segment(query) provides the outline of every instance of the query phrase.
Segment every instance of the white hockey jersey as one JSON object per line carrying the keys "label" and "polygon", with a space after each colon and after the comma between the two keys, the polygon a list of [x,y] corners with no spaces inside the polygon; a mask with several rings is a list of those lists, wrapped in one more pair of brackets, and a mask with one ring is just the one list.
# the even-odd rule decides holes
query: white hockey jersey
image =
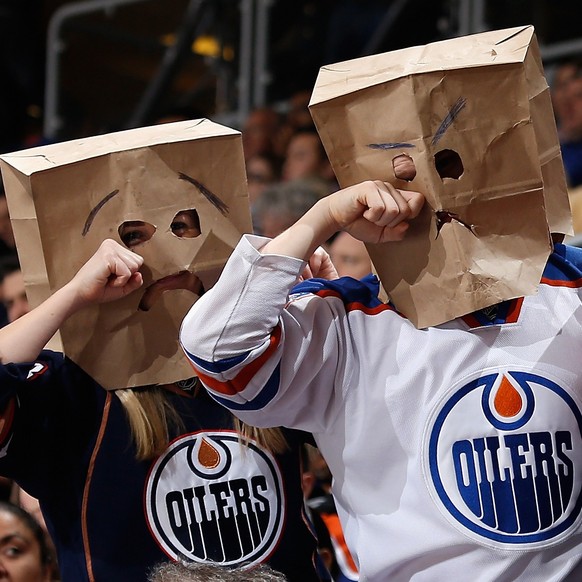
{"label": "white hockey jersey", "polygon": [[333,490],[348,545],[358,562],[361,582],[467,580],[488,582],[582,580],[582,250],[558,244],[549,261],[537,295],[511,301],[433,328],[419,330],[392,308],[376,299],[376,281],[344,278],[336,281],[308,280],[290,294],[305,263],[293,258],[258,253],[265,239],[249,236],[242,239],[217,284],[194,305],[182,324],[181,343],[212,395],[246,422],[260,426],[288,426],[312,432],[334,476]]}

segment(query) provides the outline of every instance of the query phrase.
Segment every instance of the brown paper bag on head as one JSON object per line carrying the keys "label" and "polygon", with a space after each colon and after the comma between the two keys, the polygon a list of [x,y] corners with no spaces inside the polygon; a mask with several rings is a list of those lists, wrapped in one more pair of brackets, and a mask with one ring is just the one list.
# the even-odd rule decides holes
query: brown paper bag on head
{"label": "brown paper bag on head", "polygon": [[178,340],[180,322],[195,300],[215,282],[224,264],[243,232],[251,232],[251,227],[241,135],[236,131],[207,120],[194,120],[142,128],[35,148],[1,156],[0,165],[30,303],[37,305],[70,280],[106,238],[111,238],[144,256],[143,288],[118,301],[91,307],[69,318],[49,346],[65,353],[107,389],[176,382],[193,376],[192,368],[183,355]]}
{"label": "brown paper bag on head", "polygon": [[[396,308],[420,328],[434,325],[511,298],[535,293],[552,246],[549,232],[571,233],[570,211],[565,177],[552,107],[533,28],[529,26],[462,37],[330,65],[320,70],[309,106],[341,188],[366,180],[380,180],[392,183],[399,189],[420,191],[428,198],[420,218],[412,222],[404,242],[367,246],[381,280]],[[392,161],[399,155],[411,156],[417,173],[409,182],[396,178]]]}

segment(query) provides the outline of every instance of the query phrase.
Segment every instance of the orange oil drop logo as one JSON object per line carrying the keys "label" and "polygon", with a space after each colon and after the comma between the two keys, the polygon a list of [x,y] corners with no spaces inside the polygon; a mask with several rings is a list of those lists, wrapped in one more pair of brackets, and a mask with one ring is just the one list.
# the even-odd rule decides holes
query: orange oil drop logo
{"label": "orange oil drop logo", "polygon": [[203,438],[200,445],[198,452],[198,460],[201,465],[208,469],[213,469],[217,467],[220,461],[220,455],[217,449],[210,444],[207,440]]}
{"label": "orange oil drop logo", "polygon": [[510,418],[516,416],[521,410],[523,405],[523,401],[520,394],[506,377],[504,375],[501,382],[494,399],[494,405],[495,409],[499,415],[506,418]]}

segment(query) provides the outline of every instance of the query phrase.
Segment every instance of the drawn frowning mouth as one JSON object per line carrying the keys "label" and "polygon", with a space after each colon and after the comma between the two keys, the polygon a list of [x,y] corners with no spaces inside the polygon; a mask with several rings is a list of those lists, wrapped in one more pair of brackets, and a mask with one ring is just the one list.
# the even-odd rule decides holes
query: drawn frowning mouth
{"label": "drawn frowning mouth", "polygon": [[156,302],[161,297],[164,292],[181,289],[188,290],[200,296],[205,292],[204,288],[201,280],[194,273],[184,270],[157,280],[150,284],[146,289],[138,306],[138,310],[143,311],[149,311]]}

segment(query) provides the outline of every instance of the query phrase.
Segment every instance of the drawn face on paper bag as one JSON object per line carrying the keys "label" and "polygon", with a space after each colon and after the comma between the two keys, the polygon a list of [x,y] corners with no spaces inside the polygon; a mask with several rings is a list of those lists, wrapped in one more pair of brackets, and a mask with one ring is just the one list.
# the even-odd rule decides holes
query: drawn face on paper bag
{"label": "drawn face on paper bag", "polygon": [[[404,242],[367,246],[382,283],[397,307],[418,327],[435,325],[504,300],[535,292],[550,248],[542,172],[543,158],[532,121],[528,86],[519,66],[508,65],[428,71],[373,85],[312,105],[312,113],[340,185],[344,187],[366,180],[384,180],[402,189],[421,191],[426,197],[426,204],[419,218],[413,221]],[[336,72],[338,80],[349,66],[340,64],[321,73],[328,79]],[[492,98],[497,112],[492,115]]]}
{"label": "drawn face on paper bag", "polygon": [[[93,253],[104,238],[111,238],[144,257],[143,287],[122,300],[93,307],[69,319],[62,328],[61,332],[65,353],[108,389],[178,381],[190,377],[193,372],[182,354],[178,341],[179,325],[188,309],[214,282],[242,232],[250,228],[248,202],[244,186],[244,165],[233,163],[228,173],[209,164],[196,166],[195,160],[211,160],[220,153],[219,139],[163,145],[118,153],[81,162],[73,173],[70,167],[59,168],[54,178],[63,184],[63,172],[69,172],[66,200],[54,195],[52,209],[39,213],[49,225],[54,212],[60,213],[59,230],[70,234],[54,238],[51,255],[47,259],[47,270],[55,287],[65,283]],[[51,189],[50,181],[45,176],[43,188]],[[62,211],[68,204],[69,212]]]}

